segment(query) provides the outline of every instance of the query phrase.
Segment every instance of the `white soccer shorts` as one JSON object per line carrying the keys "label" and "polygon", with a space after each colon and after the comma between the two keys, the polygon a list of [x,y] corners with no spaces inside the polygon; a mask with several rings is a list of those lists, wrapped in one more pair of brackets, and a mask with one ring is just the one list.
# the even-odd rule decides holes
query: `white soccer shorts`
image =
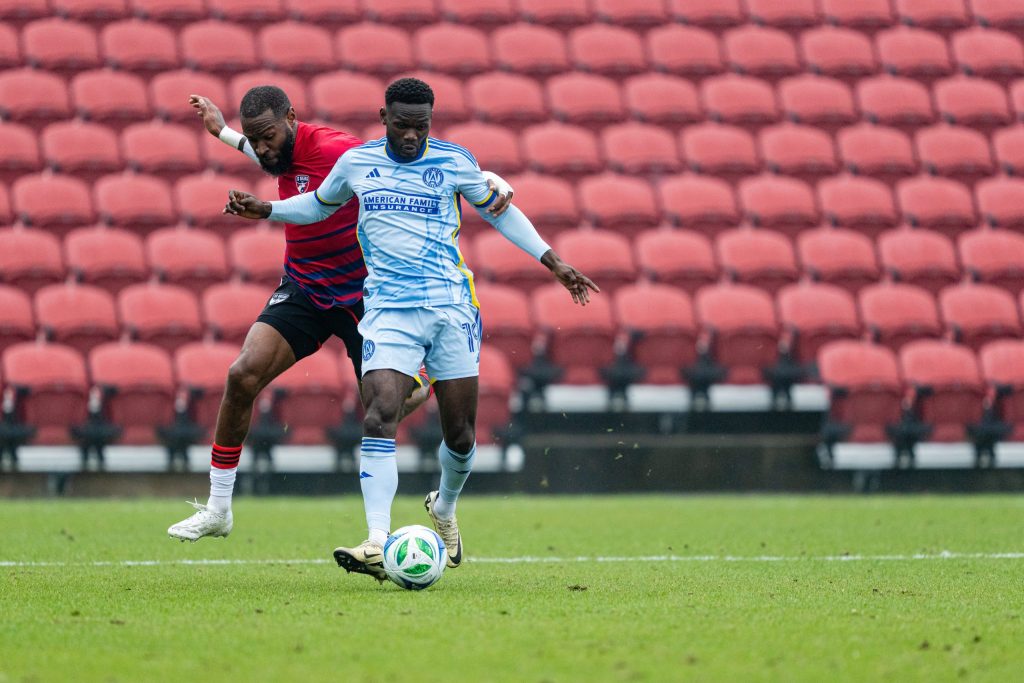
{"label": "white soccer shorts", "polygon": [[392,369],[416,378],[421,365],[425,365],[432,382],[478,376],[482,329],[479,309],[471,304],[459,304],[434,307],[406,308],[383,308],[366,310],[358,328],[363,338],[362,374],[377,369]]}

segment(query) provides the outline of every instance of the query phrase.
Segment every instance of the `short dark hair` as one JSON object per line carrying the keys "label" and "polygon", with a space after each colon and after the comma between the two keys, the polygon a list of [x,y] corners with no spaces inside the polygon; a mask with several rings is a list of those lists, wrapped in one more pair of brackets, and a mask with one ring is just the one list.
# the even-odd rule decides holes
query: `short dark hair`
{"label": "short dark hair", "polygon": [[434,105],[434,94],[428,83],[416,78],[403,78],[395,81],[388,86],[385,95],[385,104],[389,105],[395,102],[406,104],[425,104]]}
{"label": "short dark hair", "polygon": [[251,118],[261,115],[269,109],[276,118],[283,118],[292,106],[286,93],[279,87],[271,85],[263,85],[254,87],[248,90],[242,99],[240,107],[240,115],[244,118]]}

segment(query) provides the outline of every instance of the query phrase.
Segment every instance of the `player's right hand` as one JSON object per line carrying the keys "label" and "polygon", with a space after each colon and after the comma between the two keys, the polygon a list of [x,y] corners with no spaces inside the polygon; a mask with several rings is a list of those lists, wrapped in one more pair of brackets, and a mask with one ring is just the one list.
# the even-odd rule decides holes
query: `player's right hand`
{"label": "player's right hand", "polygon": [[216,137],[219,137],[221,132],[226,125],[226,123],[222,113],[219,109],[209,98],[195,94],[189,95],[189,103],[196,111],[198,116],[200,116],[205,126],[210,133]]}
{"label": "player's right hand", "polygon": [[226,214],[231,214],[250,219],[260,219],[269,218],[271,211],[271,206],[269,202],[262,201],[253,195],[237,190],[229,190],[228,195],[228,201],[223,211]]}

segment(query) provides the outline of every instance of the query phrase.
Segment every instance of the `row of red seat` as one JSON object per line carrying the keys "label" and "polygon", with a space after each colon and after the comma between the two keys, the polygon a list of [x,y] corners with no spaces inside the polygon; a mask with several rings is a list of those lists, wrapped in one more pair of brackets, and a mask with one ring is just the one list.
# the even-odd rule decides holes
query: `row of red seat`
{"label": "row of red seat", "polygon": [[104,65],[145,75],[187,67],[224,75],[261,67],[306,76],[342,68],[388,76],[417,67],[457,75],[475,74],[495,68],[541,77],[575,69],[617,77],[653,70],[700,78],[730,70],[772,80],[805,71],[848,79],[884,72],[928,80],[950,75],[956,71],[1002,80],[1024,74],[1024,48],[1012,33],[978,26],[958,32],[947,42],[941,34],[919,28],[901,27],[880,32],[874,40],[855,30],[824,26],[804,31],[796,41],[786,31],[752,24],[730,30],[721,39],[705,29],[671,24],[659,26],[643,36],[623,26],[600,23],[575,28],[567,33],[526,22],[504,26],[490,35],[469,26],[447,23],[419,25],[411,36],[399,27],[368,22],[349,24],[334,35],[318,25],[284,21],[262,25],[257,34],[240,25],[218,21],[196,22],[176,33],[167,25],[135,19],[108,24],[99,33],[86,23],[50,17],[29,23],[18,33],[1,24],[0,66],[29,65],[67,74]]}
{"label": "row of red seat", "polygon": [[599,21],[642,28],[674,21],[718,30],[750,22],[794,30],[825,23],[872,31],[900,23],[943,31],[957,30],[973,23],[1009,29],[1024,26],[1024,10],[1013,0],[788,0],[621,0],[409,0],[399,3],[382,3],[371,0],[0,0],[0,20],[25,21],[54,13],[86,21],[103,22],[135,16],[171,23],[194,21],[210,17],[257,24],[291,18],[318,24],[335,25],[364,20],[401,24],[416,24],[444,19],[464,24],[490,27],[518,20],[564,27]]}

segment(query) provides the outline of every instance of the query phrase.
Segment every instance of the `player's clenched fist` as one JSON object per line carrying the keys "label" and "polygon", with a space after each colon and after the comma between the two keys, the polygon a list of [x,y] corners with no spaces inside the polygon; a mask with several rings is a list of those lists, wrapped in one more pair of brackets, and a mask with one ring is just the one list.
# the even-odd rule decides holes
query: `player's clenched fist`
{"label": "player's clenched fist", "polygon": [[269,202],[262,201],[253,195],[237,190],[229,190],[228,195],[228,201],[222,213],[237,215],[244,218],[253,219],[264,219],[270,216],[272,208]]}

